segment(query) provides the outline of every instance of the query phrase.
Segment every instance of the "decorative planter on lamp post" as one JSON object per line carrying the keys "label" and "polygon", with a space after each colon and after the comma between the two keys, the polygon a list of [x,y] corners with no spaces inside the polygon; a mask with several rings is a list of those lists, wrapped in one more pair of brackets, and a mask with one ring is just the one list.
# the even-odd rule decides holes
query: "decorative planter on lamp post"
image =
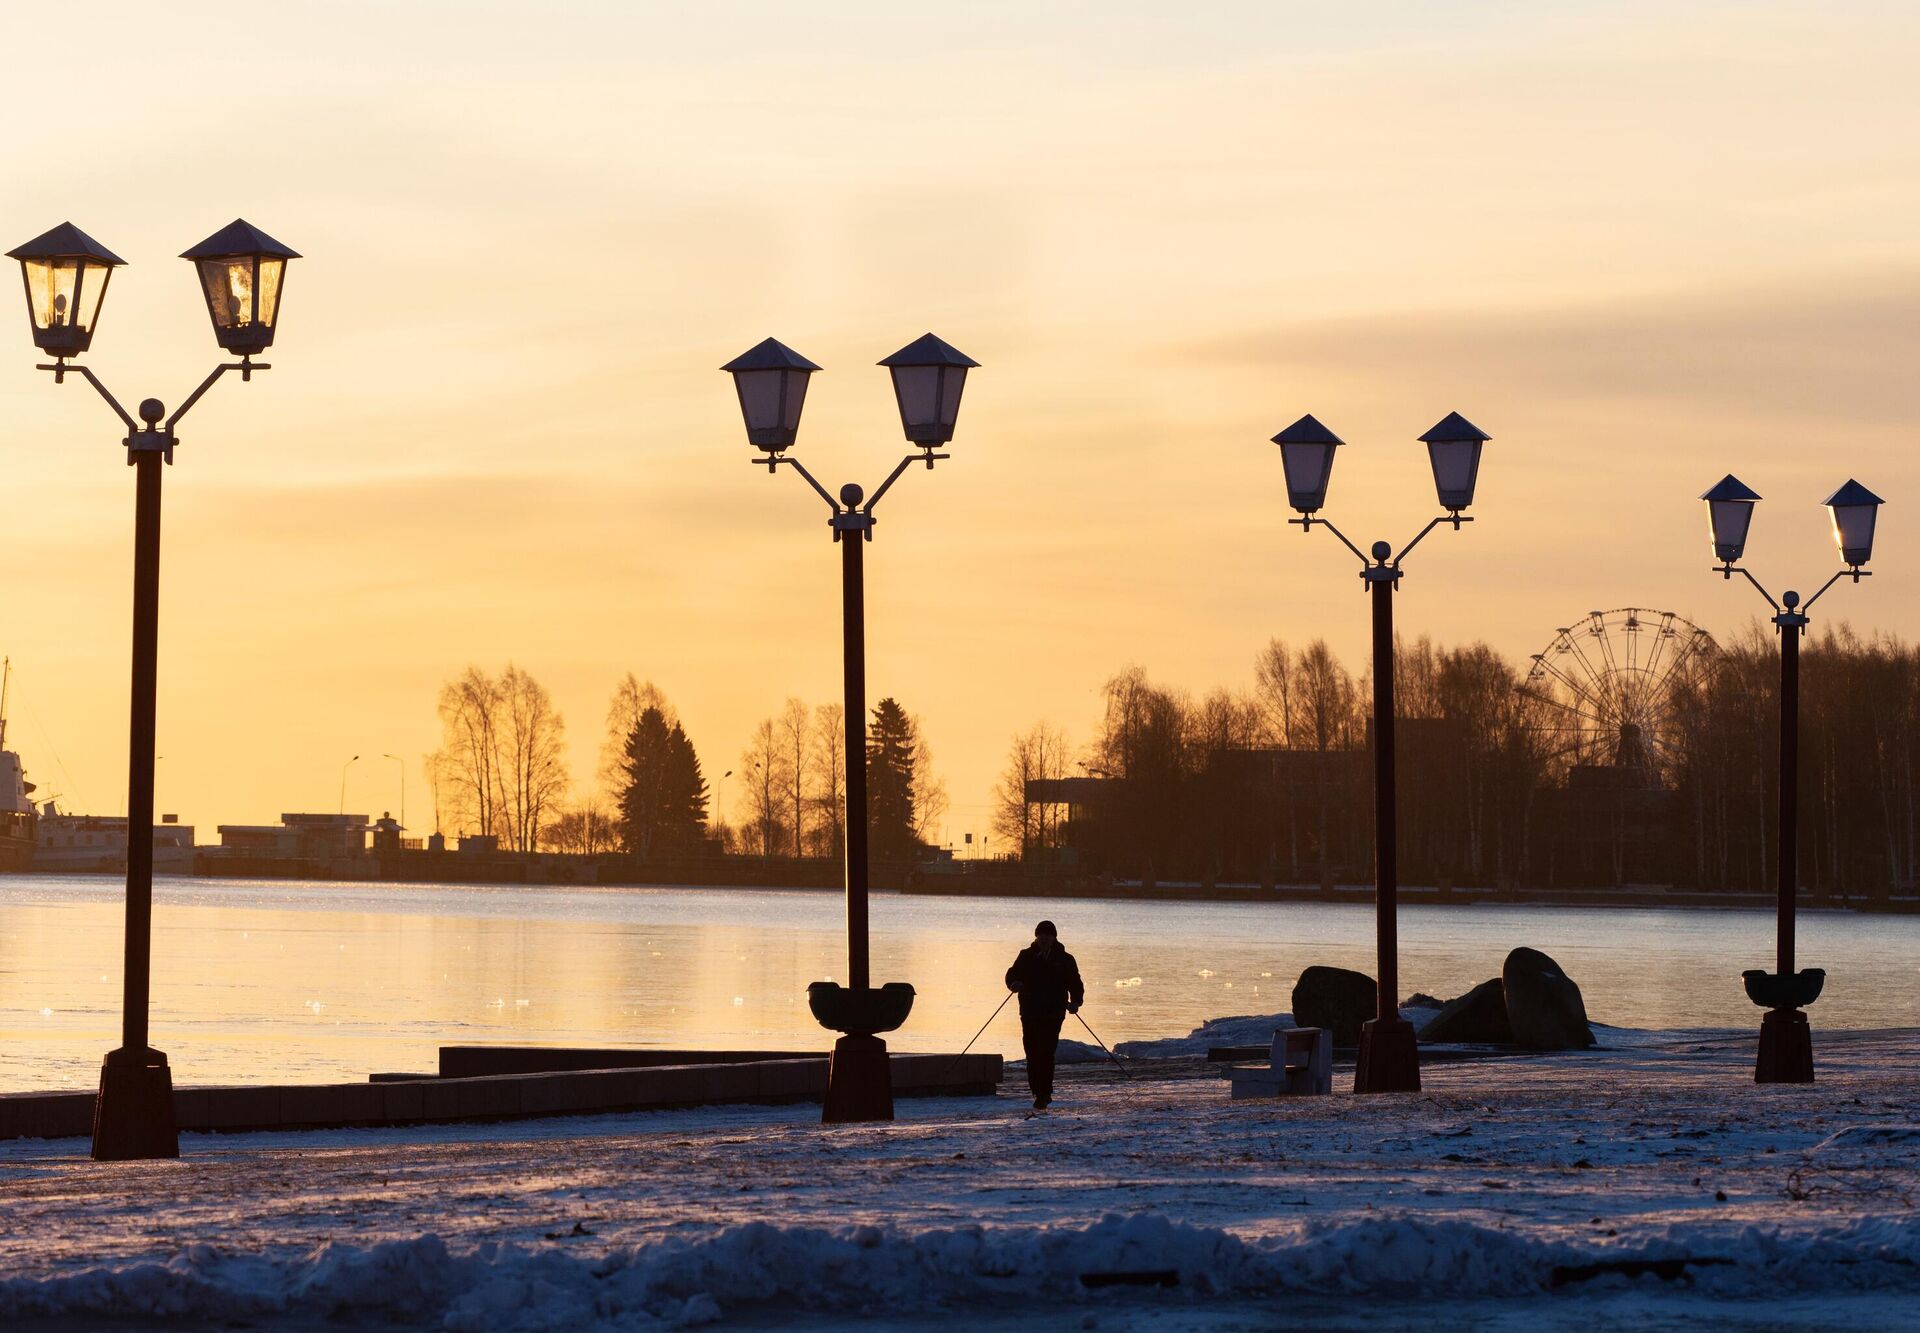
{"label": "decorative planter on lamp post", "polygon": [[863,550],[873,534],[875,505],[912,463],[923,462],[928,469],[948,455],[935,450],[951,440],[967,372],[978,364],[930,333],[878,363],[890,370],[905,437],[921,451],[905,456],[868,500],[858,484],[843,485],[836,500],[787,450],[794,444],[810,376],[821,368],[771,337],[721,368],[733,375],[749,442],[766,456],[752,461],[773,473],[783,464],[791,466],[829,505],[832,538],[842,550],[844,705],[846,772],[845,888],[849,970],[847,987],[820,981],[809,986],[810,1009],[822,1026],[842,1034],[835,1043],[823,1115],[827,1124],[893,1119],[888,1050],[878,1034],[898,1028],[910,1014],[915,992],[907,982],[870,985],[868,913],[869,841],[866,756]]}
{"label": "decorative planter on lamp post", "polygon": [[126,426],[127,463],[136,468],[136,496],[129,769],[127,882],[122,1045],[105,1056],[94,1124],[91,1155],[100,1160],[123,1160],[176,1157],[178,1148],[168,1059],[149,1043],[156,682],[162,466],[173,462],[177,423],[225,372],[237,370],[244,381],[270,366],[250,359],[272,346],[287,262],[298,254],[239,220],[182,255],[195,263],[218,343],[241,360],[218,365],[170,416],[157,398],[141,401],[137,423],[87,366],[69,363],[89,348],[110,272],[124,262],[68,222],[7,253],[21,262],[34,343],[55,361],[36,368],[51,371],[57,384],[74,372],[90,383]]}
{"label": "decorative planter on lamp post", "polygon": [[1375,774],[1377,986],[1377,1017],[1363,1024],[1355,1080],[1357,1094],[1420,1090],[1417,1039],[1411,1024],[1399,1016],[1397,960],[1397,814],[1396,807],[1393,595],[1401,578],[1401,561],[1437,525],[1450,522],[1455,529],[1473,519],[1461,514],[1473,501],[1482,446],[1490,437],[1455,412],[1424,434],[1439,503],[1448,513],[1431,520],[1396,556],[1386,541],[1373,543],[1370,560],[1329,521],[1316,515],[1325,503],[1335,452],[1345,442],[1309,414],[1272,438],[1280,446],[1290,505],[1302,516],[1288,521],[1310,531],[1315,524],[1328,528],[1359,560],[1372,604],[1373,737]]}
{"label": "decorative planter on lamp post", "polygon": [[1825,977],[1824,969],[1795,970],[1798,866],[1799,649],[1813,603],[1844,576],[1856,583],[1871,573],[1863,568],[1871,555],[1880,498],[1852,479],[1823,501],[1830,514],[1834,538],[1846,568],[1832,575],[1803,606],[1797,591],[1787,590],[1778,601],[1740,564],[1759,494],[1730,474],[1699,497],[1708,503],[1712,545],[1723,580],[1739,573],[1769,602],[1780,641],[1780,711],[1777,845],[1776,971],[1750,970],[1742,974],[1748,998],[1765,1010],[1755,1066],[1756,1083],[1810,1083],[1815,1080],[1809,1023],[1802,1010],[1819,996]]}

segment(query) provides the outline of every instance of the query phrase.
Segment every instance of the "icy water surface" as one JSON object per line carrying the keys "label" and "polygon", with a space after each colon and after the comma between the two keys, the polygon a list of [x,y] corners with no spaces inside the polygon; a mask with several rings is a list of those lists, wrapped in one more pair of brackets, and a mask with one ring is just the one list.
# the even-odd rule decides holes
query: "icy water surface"
{"label": "icy water surface", "polygon": [[[432,1070],[440,1043],[475,1041],[816,1049],[825,1039],[805,1008],[808,981],[845,976],[842,905],[836,892],[385,885],[162,879],[155,909],[153,1043],[170,1053],[177,1083],[319,1081],[385,1070]],[[1212,1016],[1287,1010],[1292,981],[1308,962],[1372,969],[1371,909],[1349,904],[1160,903],[881,896],[872,902],[874,981],[910,980],[920,997],[895,1049],[959,1049],[1003,997],[1003,971],[1039,916],[1053,917],[1088,982],[1087,1017],[1107,1042],[1181,1034]],[[1580,982],[1594,1020],[1633,1028],[1757,1027],[1738,971],[1771,963],[1772,916],[1751,911],[1415,906],[1401,912],[1402,986],[1447,997],[1497,974],[1507,949],[1523,944],[1547,950]],[[0,877],[0,1091],[92,1086],[103,1051],[118,1043],[122,885],[112,877]],[[1829,969],[1828,988],[1813,1012],[1815,1027],[1902,1027],[1920,1022],[1920,918],[1809,912],[1800,917],[1801,964]],[[989,1029],[979,1048],[1018,1055],[1018,1029],[1009,1010]]]}

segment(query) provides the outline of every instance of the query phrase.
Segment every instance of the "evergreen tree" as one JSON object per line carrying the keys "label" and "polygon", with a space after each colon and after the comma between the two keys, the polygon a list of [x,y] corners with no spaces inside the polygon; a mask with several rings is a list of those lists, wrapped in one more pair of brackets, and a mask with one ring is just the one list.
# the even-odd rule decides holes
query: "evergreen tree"
{"label": "evergreen tree", "polygon": [[918,741],[913,721],[891,697],[882,699],[874,709],[868,732],[866,752],[870,839],[873,856],[880,859],[904,859],[912,856],[920,846],[916,833],[915,753]]}
{"label": "evergreen tree", "polygon": [[643,710],[626,739],[622,765],[625,782],[620,801],[627,851],[642,857],[694,851],[703,837],[707,811],[707,791],[696,752],[677,721],[670,726],[659,708],[649,706]]}

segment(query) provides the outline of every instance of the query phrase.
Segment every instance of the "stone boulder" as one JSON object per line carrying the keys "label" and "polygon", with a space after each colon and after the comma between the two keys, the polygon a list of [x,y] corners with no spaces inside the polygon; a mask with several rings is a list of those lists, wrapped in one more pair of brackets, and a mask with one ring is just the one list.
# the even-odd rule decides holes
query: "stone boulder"
{"label": "stone boulder", "polygon": [[1376,1016],[1378,989],[1375,980],[1362,973],[1342,968],[1314,965],[1303,970],[1292,991],[1292,1012],[1297,1026],[1323,1028],[1332,1031],[1335,1047],[1358,1047],[1362,1024]]}
{"label": "stone boulder", "polygon": [[1523,947],[1512,950],[1504,962],[1501,981],[1507,1016],[1516,1044],[1534,1050],[1582,1050],[1595,1045],[1580,990],[1553,959],[1539,951]]}
{"label": "stone boulder", "polygon": [[1509,1020],[1502,978],[1494,978],[1480,984],[1461,996],[1445,1003],[1420,1032],[1420,1040],[1428,1042],[1512,1045],[1516,1037]]}

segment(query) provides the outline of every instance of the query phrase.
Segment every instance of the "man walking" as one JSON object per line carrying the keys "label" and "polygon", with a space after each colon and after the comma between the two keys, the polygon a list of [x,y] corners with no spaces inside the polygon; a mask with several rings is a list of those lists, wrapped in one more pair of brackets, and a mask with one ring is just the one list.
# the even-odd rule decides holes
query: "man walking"
{"label": "man walking", "polygon": [[1007,988],[1018,993],[1028,1080],[1035,1109],[1046,1109],[1051,1102],[1058,1038],[1066,1013],[1076,1013],[1084,1000],[1084,987],[1075,959],[1059,945],[1055,924],[1045,919],[1036,924],[1034,943],[1021,951],[1005,975]]}

